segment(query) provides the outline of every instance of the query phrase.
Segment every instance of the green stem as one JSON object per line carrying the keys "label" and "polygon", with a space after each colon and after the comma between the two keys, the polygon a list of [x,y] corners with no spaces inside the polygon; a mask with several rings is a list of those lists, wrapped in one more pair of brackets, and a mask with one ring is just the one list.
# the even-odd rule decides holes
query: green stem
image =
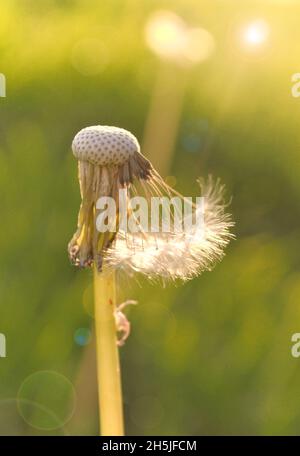
{"label": "green stem", "polygon": [[116,279],[114,271],[104,271],[100,273],[94,268],[94,275],[95,314],[96,336],[97,358],[98,391],[99,395],[100,427],[100,434],[103,436],[121,436],[124,434],[122,396],[119,357],[117,342],[116,326],[114,313],[116,306]]}

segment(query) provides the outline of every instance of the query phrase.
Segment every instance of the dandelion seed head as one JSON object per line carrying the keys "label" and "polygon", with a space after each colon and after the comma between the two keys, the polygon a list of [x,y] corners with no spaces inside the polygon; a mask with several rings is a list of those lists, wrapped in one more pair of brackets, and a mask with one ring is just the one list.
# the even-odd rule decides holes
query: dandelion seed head
{"label": "dandelion seed head", "polygon": [[[82,201],[79,212],[77,229],[68,246],[69,257],[72,263],[81,267],[89,267],[95,264],[100,271],[104,262],[108,267],[141,273],[150,278],[178,279],[187,280],[213,267],[215,263],[223,257],[225,248],[232,236],[230,230],[233,224],[224,204],[224,186],[210,178],[207,183],[200,182],[201,194],[204,198],[203,223],[187,225],[188,229],[177,228],[185,226],[189,216],[181,213],[175,206],[168,214],[170,225],[168,230],[164,230],[165,219],[160,220],[155,231],[146,229],[134,212],[132,205],[132,196],[143,196],[148,204],[154,198],[160,201],[166,199],[171,200],[176,199],[183,207],[189,199],[184,197],[167,185],[151,164],[141,153],[137,139],[128,131],[115,127],[97,126],[85,128],[76,135],[72,145],[73,153],[78,160],[80,189]],[[124,228],[122,217],[119,212],[112,215],[105,215],[104,220],[108,219],[109,230],[103,231],[99,230],[96,221],[100,211],[97,203],[101,197],[109,197],[114,201],[117,211],[120,205],[119,196],[120,190],[125,190],[125,213],[132,217],[138,229],[130,231]],[[192,216],[196,218],[199,210],[192,202],[188,201]],[[152,211],[147,216],[147,226],[152,224]]]}
{"label": "dandelion seed head", "polygon": [[[79,179],[82,202],[79,211],[77,229],[68,245],[69,256],[72,263],[81,267],[89,267],[96,263],[99,270],[101,270],[105,250],[112,244],[115,238],[116,230],[108,232],[100,233],[96,230],[95,221],[100,212],[95,208],[100,197],[111,197],[117,202],[120,188],[128,189],[135,180],[144,181],[149,180],[152,172],[152,165],[140,152],[139,144],[134,135],[123,129],[111,126],[93,126],[82,129],[75,137],[72,143],[73,154],[78,160]],[[115,224],[118,225],[119,221],[115,219]]]}
{"label": "dandelion seed head", "polygon": [[72,143],[72,148],[74,156],[79,160],[86,161],[94,165],[106,166],[109,165],[121,165],[128,161],[130,157],[140,150],[139,144],[134,135],[124,129],[110,126],[102,126],[98,125],[85,128],[77,133]]}

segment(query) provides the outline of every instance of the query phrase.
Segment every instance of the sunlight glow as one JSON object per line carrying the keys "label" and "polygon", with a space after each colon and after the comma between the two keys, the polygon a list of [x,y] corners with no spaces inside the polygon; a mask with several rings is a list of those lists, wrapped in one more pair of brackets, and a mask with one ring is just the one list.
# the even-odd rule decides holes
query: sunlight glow
{"label": "sunlight glow", "polygon": [[174,13],[167,11],[160,11],[151,16],[146,26],[146,40],[150,48],[156,53],[162,57],[171,58],[175,58],[181,55],[182,50],[185,46],[185,23],[181,18]]}
{"label": "sunlight glow", "polygon": [[267,41],[269,34],[269,25],[263,20],[257,20],[247,25],[243,32],[243,38],[244,42],[250,46],[254,47],[259,46],[263,44]]}
{"label": "sunlight glow", "polygon": [[177,61],[184,64],[195,64],[206,60],[212,53],[214,49],[214,38],[209,32],[199,27],[195,28],[190,28],[181,17],[170,11],[158,11],[151,15],[146,25],[145,32],[146,41],[150,49],[161,58]]}

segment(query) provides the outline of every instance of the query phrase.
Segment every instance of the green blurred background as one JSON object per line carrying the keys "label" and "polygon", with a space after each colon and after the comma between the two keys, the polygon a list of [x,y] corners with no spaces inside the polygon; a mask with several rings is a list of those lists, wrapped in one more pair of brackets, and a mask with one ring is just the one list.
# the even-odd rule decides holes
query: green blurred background
{"label": "green blurred background", "polygon": [[[0,18],[0,70],[7,78],[7,97],[0,99],[0,145],[1,269],[0,332],[6,335],[8,357],[0,359],[0,434],[25,435],[96,435],[98,431],[97,395],[92,307],[92,272],[78,270],[69,264],[66,247],[75,229],[80,200],[76,163],[69,148],[74,134],[85,126],[99,124],[117,125],[130,130],[138,137],[154,164],[178,191],[187,195],[197,195],[196,177],[211,174],[222,179],[232,200],[231,209],[236,225],[234,231],[237,238],[229,247],[225,259],[212,271],[184,285],[152,284],[140,277],[120,277],[119,301],[137,298],[139,305],[128,310],[133,332],[121,352],[127,435],[298,434],[300,425],[300,360],[291,356],[291,335],[300,330],[300,265],[298,252],[300,237],[300,136],[299,131],[300,101],[291,94],[291,76],[300,71],[300,6],[298,1],[262,0],[172,0],[2,0]],[[188,28],[204,28],[211,34],[203,54],[201,39],[188,46],[189,58],[182,56],[177,48],[177,23],[183,20]]]}

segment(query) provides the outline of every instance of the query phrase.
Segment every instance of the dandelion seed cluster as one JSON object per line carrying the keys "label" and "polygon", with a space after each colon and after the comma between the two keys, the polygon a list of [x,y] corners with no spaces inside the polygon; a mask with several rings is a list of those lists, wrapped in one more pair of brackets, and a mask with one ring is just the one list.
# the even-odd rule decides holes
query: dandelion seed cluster
{"label": "dandelion seed cluster", "polygon": [[201,182],[201,194],[205,197],[204,222],[201,228],[192,226],[189,230],[179,233],[175,230],[168,233],[162,231],[156,233],[146,232],[142,229],[138,232],[133,233],[122,230],[120,219],[115,220],[116,231],[97,232],[96,220],[99,213],[97,202],[100,197],[112,197],[118,206],[118,198],[120,189],[126,190],[126,205],[128,213],[132,213],[130,202],[132,196],[140,195],[150,199],[154,197],[180,197],[185,203],[186,199],[167,185],[148,160],[141,154],[138,141],[131,133],[121,128],[105,126],[86,127],[76,135],[72,144],[73,153],[79,162],[79,178],[82,201],[79,212],[77,229],[68,246],[69,257],[72,263],[81,267],[90,267],[95,263],[100,272],[104,261],[109,267],[142,273],[150,278],[177,279],[187,280],[211,268],[224,254],[224,249],[232,237],[230,230],[233,225],[230,214],[226,213],[224,202],[224,186],[210,178],[206,183]]}

